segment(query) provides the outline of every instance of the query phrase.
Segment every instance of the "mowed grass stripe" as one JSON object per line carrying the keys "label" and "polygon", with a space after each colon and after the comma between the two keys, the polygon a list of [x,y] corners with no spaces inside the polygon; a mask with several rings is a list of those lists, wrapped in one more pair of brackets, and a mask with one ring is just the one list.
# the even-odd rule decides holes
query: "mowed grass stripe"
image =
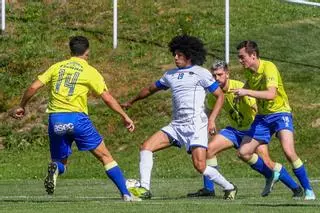
{"label": "mowed grass stripe", "polygon": [[[239,188],[238,197],[236,201],[228,201],[222,200],[223,193],[219,187],[216,188],[217,192],[216,198],[192,199],[186,197],[186,193],[198,189],[201,185],[201,178],[175,179],[157,179],[153,180],[152,190],[155,196],[150,200],[146,200],[141,202],[129,203],[122,202],[118,193],[112,182],[107,180],[77,179],[65,179],[61,178],[58,183],[56,194],[52,196],[46,195],[42,184],[42,180],[10,180],[0,181],[1,194],[0,195],[0,212],[73,212],[96,212],[100,209],[105,209],[105,212],[137,212],[141,211],[148,212],[189,212],[193,211],[202,212],[207,212],[215,210],[215,212],[226,212],[226,211],[239,212],[317,212],[320,206],[319,200],[308,202],[301,200],[296,201],[291,199],[291,192],[280,183],[277,183],[274,190],[270,196],[263,198],[259,196],[264,184],[263,178],[232,178]],[[319,191],[318,183],[314,185],[316,192]],[[313,180],[318,182],[318,179]]]}

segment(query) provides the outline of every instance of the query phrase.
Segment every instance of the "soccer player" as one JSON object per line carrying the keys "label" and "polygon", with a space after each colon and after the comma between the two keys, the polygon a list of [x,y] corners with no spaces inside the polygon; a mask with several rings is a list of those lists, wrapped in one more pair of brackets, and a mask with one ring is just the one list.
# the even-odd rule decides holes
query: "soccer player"
{"label": "soccer player", "polygon": [[[172,121],[145,141],[141,146],[140,153],[140,176],[141,188],[128,188],[132,193],[140,198],[149,199],[151,198],[150,186],[151,172],[153,165],[153,153],[171,146],[176,146],[178,147],[185,146],[187,152],[191,154],[194,167],[197,171],[215,182],[225,190],[224,199],[234,199],[236,195],[237,189],[234,185],[226,180],[215,168],[206,166],[206,152],[208,140],[208,131],[216,131],[215,120],[219,112],[223,105],[224,95],[217,82],[213,78],[211,73],[206,69],[200,66],[204,63],[206,56],[206,51],[201,40],[195,37],[186,35],[175,36],[170,42],[168,46],[174,58],[177,68],[167,71],[160,79],[149,86],[142,89],[137,96],[123,105],[123,107],[128,108],[137,101],[145,98],[161,90],[171,89],[173,110]],[[206,91],[210,92],[215,96],[217,100],[212,112],[208,118],[204,110],[204,103]]]}
{"label": "soccer player", "polygon": [[[229,78],[229,70],[227,64],[223,61],[218,61],[212,65],[211,71],[216,81],[219,82],[219,85],[225,95],[225,100],[223,108],[227,113],[230,125],[223,129],[217,134],[212,139],[208,146],[207,157],[207,165],[217,167],[216,155],[221,152],[232,147],[238,149],[245,132],[250,126],[253,121],[257,111],[256,100],[253,98],[246,96],[238,98],[230,91],[233,89],[238,88],[242,88],[244,84],[240,81],[234,80]],[[271,191],[273,184],[279,179],[293,191],[293,197],[295,198],[303,196],[303,190],[290,176],[286,170],[281,164],[273,162],[270,158],[267,145],[265,144],[260,144],[257,148],[255,156],[252,161],[248,162],[253,169],[265,176],[266,180],[266,184],[264,189],[261,194],[263,196],[267,196]],[[215,196],[213,183],[204,176],[204,187],[196,192],[187,194],[190,197]],[[207,108],[211,110],[215,102],[214,97],[210,94],[207,95]]]}
{"label": "soccer player", "polygon": [[294,147],[293,122],[291,110],[281,77],[277,68],[272,62],[260,59],[258,46],[256,42],[249,40],[240,42],[237,47],[238,53],[238,57],[240,64],[244,67],[247,80],[244,88],[239,88],[232,90],[237,97],[248,96],[253,97],[257,99],[258,112],[249,130],[244,137],[239,149],[239,155],[242,160],[246,162],[252,161],[254,157],[253,153],[260,144],[268,144],[270,141],[273,134],[275,134],[279,140],[286,157],[293,167],[293,171],[304,189],[305,196],[304,200],[315,200],[316,197],[310,184],[307,173],[302,161],[298,156]]}
{"label": "soccer player", "polygon": [[87,95],[90,89],[100,96],[107,106],[108,106],[122,117],[125,126],[131,133],[135,128],[133,122],[123,110],[114,97],[110,94],[102,76],[95,68],[89,65],[87,61],[89,54],[89,42],[87,38],[82,36],[75,36],[70,39],[69,44],[72,56],[70,59],[59,62],[53,65],[36,79],[25,92],[19,106],[13,111],[13,117],[20,119],[25,115],[25,108],[28,102],[39,89],[45,85],[50,87],[49,103],[47,110],[49,114],[48,130],[50,143],[50,150],[52,162],[48,166],[48,174],[44,181],[44,185],[48,194],[53,194],[56,186],[57,177],[65,172],[68,158],[71,154],[71,146],[74,140],[80,151],[89,151],[103,164],[107,176],[112,180],[119,190],[124,201],[133,201],[135,200],[126,187],[126,181],[120,168],[106,147],[102,137],[97,131],[88,117],[87,100]]}

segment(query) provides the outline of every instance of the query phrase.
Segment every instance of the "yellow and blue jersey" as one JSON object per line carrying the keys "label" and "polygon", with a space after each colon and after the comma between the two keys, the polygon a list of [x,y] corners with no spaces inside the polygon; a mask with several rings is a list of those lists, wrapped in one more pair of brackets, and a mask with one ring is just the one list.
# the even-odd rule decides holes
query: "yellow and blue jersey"
{"label": "yellow and blue jersey", "polygon": [[78,57],[71,57],[70,59],[59,62],[53,65],[47,70],[42,74],[37,77],[43,84],[50,84],[50,96],[47,111],[48,113],[67,112],[82,112],[88,115],[87,102],[87,95],[89,90],[93,90],[97,95],[101,95],[103,91],[107,91],[108,89],[102,76],[95,68],[89,65],[87,61]]}
{"label": "yellow and blue jersey", "polygon": [[[256,102],[255,98],[253,98],[246,96],[237,99],[233,92],[231,92],[231,89],[242,88],[244,85],[244,83],[240,81],[234,80],[228,80],[229,85],[228,89],[229,90],[225,92],[225,100],[223,108],[228,114],[228,117],[230,122],[230,126],[238,130],[245,130],[249,129],[250,126],[253,121],[256,114],[256,112],[255,108]],[[216,100],[212,94],[208,94],[207,97],[207,108],[212,109],[214,105]]]}
{"label": "yellow and blue jersey", "polygon": [[287,95],[284,88],[280,74],[276,66],[272,62],[263,60],[260,59],[259,67],[257,72],[255,73],[248,69],[246,69],[245,76],[246,74],[247,83],[250,89],[260,91],[266,90],[270,87],[277,87],[277,95],[274,100],[258,99],[257,102],[258,110],[258,114],[264,115],[273,114],[271,113],[291,112],[291,108],[290,108]]}

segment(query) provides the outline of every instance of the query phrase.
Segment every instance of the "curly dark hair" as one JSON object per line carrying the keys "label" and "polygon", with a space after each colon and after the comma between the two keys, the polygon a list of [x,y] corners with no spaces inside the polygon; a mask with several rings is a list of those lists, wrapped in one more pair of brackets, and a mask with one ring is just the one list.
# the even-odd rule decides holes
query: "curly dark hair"
{"label": "curly dark hair", "polygon": [[171,40],[168,45],[170,52],[174,55],[175,55],[175,51],[179,51],[185,55],[187,59],[191,59],[191,63],[194,65],[203,65],[206,60],[207,51],[206,50],[202,41],[198,38],[193,36],[185,35],[178,35]]}

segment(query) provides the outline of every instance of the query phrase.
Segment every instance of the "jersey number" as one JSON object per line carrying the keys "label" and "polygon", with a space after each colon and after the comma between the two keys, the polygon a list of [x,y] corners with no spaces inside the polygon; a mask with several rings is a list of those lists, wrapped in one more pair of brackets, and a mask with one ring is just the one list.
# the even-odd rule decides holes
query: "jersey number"
{"label": "jersey number", "polygon": [[184,73],[180,73],[179,72],[177,80],[178,79],[183,79]]}
{"label": "jersey number", "polygon": [[[67,74],[65,78],[64,83],[63,85],[68,88],[69,88],[68,96],[72,96],[73,95],[76,83],[80,74],[79,72],[75,72],[74,74]],[[64,79],[65,69],[60,69],[59,72],[59,74],[55,89],[55,92],[58,93],[63,80]]]}

